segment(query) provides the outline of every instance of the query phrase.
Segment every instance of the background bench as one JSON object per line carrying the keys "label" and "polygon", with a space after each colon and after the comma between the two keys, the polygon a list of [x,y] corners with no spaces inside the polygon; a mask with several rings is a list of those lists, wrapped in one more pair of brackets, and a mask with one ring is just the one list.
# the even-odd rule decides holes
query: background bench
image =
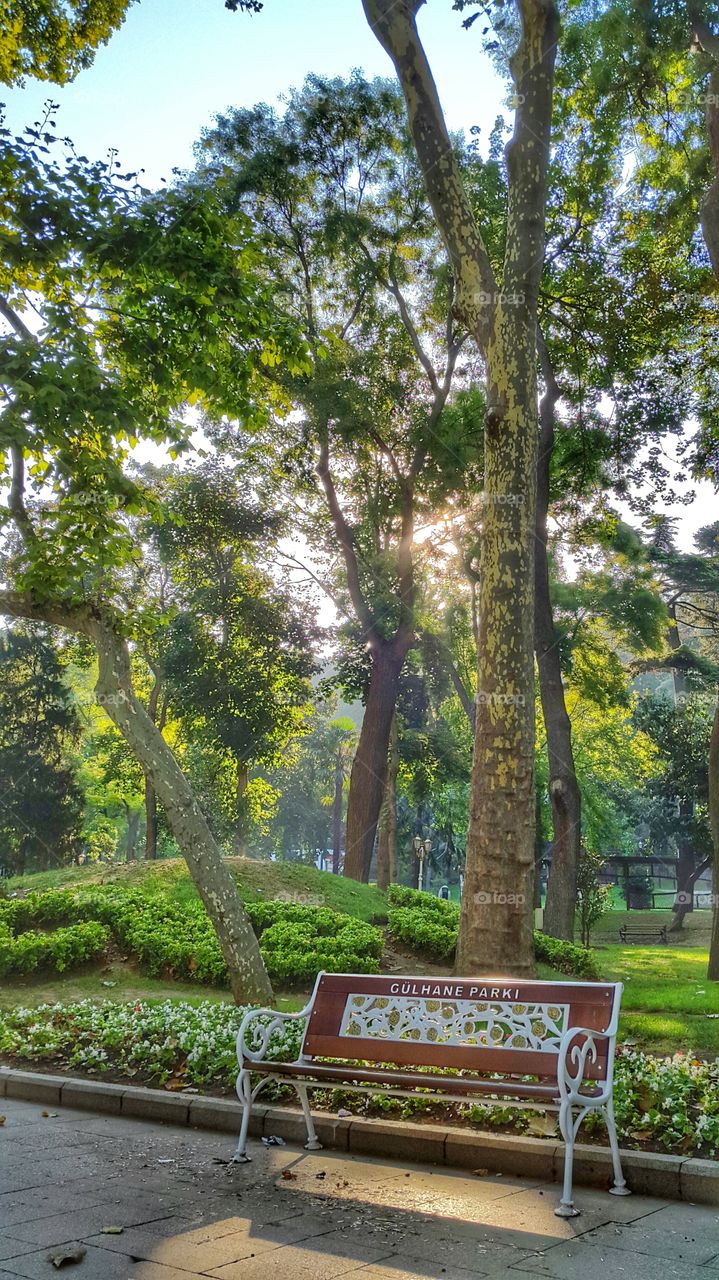
{"label": "background bench", "polygon": [[667,926],[629,925],[620,927],[619,934],[620,941],[625,944],[634,944],[639,945],[661,943],[668,944]]}
{"label": "background bench", "polygon": [[[319,1148],[308,1100],[308,1089],[331,1088],[411,1096],[419,1089],[432,1092],[438,1100],[521,1106],[557,1110],[565,1148],[564,1183],[557,1216],[573,1217],[572,1174],[574,1145],[579,1126],[590,1110],[603,1112],[611,1145],[614,1175],[613,1194],[629,1194],[622,1173],[614,1119],[612,1093],[616,1035],[622,984],[524,981],[510,979],[390,977],[344,974],[319,974],[309,1005],[299,1013],[284,1014],[270,1010],[251,1010],[243,1019],[237,1039],[239,1070],[236,1089],[244,1110],[235,1160],[247,1160],[246,1143],[252,1104],[268,1079],[291,1084],[297,1092],[307,1127],[307,1150]],[[299,1018],[307,1021],[299,1057],[288,1064],[267,1059],[273,1034]]]}

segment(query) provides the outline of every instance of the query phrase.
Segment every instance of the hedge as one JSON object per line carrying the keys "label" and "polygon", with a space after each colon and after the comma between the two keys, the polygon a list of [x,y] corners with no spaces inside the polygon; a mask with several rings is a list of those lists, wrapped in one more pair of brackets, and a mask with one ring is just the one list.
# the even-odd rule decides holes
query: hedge
{"label": "hedge", "polygon": [[[388,931],[393,938],[425,958],[440,962],[450,962],[454,959],[459,923],[459,905],[404,886],[391,886],[388,892]],[[555,939],[539,931],[534,931],[535,957],[565,975],[598,981],[600,977],[594,956],[590,950],[572,943]]]}
{"label": "hedge", "polygon": [[[69,952],[66,967],[102,950],[111,932],[116,942],[134,958],[148,975],[190,980],[201,984],[226,985],[227,971],[215,932],[201,902],[179,905],[156,893],[110,885],[77,890],[53,890],[29,894],[26,898],[0,901],[0,938],[17,935],[13,942],[6,941],[6,948],[15,952],[20,943],[29,956],[44,949],[49,957],[67,950],[68,928],[41,935],[27,932],[37,926],[52,929],[61,922],[77,932],[79,957],[82,939],[97,939],[96,950],[73,961]],[[282,986],[308,985],[320,970],[378,972],[383,943],[381,930],[333,910],[280,902],[246,904],[270,978]],[[41,966],[39,962],[23,968],[16,964],[5,971],[23,973]]]}

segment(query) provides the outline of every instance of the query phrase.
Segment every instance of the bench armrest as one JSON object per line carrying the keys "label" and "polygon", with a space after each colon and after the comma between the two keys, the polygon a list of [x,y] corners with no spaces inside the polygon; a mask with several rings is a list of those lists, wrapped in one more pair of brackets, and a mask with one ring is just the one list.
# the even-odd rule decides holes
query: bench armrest
{"label": "bench armrest", "polygon": [[243,1019],[238,1032],[236,1043],[238,1062],[241,1068],[245,1059],[251,1062],[259,1062],[264,1060],[273,1034],[283,1029],[285,1023],[307,1018],[311,1010],[313,1001],[311,1000],[303,1010],[293,1013],[284,1013],[267,1008],[252,1008]]}
{"label": "bench armrest", "polygon": [[[588,1061],[595,1062],[597,1058],[597,1040],[608,1041],[610,1060],[606,1083],[611,1086],[613,1055],[613,1047],[616,1040],[616,1019],[612,1018],[612,1024],[604,1031],[576,1026],[568,1027],[561,1037],[557,1070],[557,1080],[561,1099],[579,1099],[579,1092],[584,1080],[585,1069]],[[572,1043],[580,1037],[580,1043]]]}

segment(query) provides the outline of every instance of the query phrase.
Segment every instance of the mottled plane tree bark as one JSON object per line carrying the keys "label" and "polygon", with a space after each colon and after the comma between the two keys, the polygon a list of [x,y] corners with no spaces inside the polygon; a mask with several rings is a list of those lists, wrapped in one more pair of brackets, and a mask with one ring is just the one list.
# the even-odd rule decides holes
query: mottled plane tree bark
{"label": "mottled plane tree bark", "polygon": [[534,550],[538,430],[536,330],[537,300],[544,253],[547,174],[549,159],[555,58],[560,20],[553,0],[518,0],[519,38],[510,66],[516,90],[514,132],[506,150],[508,192],[502,279],[495,275],[480,227],[470,206],[416,22],[421,0],[362,0],[369,24],[393,62],[405,96],[410,125],[433,210],[454,272],[456,316],[476,340],[485,360],[487,406],[484,437],[485,493],[480,557],[478,695],[466,872],[457,955],[458,970],[532,974],[534,967],[532,935],[535,806],[533,772],[534,724]]}

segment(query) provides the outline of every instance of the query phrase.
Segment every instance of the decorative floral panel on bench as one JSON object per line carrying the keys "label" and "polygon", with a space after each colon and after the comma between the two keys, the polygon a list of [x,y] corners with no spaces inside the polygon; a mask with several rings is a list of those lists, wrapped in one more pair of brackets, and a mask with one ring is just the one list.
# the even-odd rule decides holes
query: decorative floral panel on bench
{"label": "decorative floral panel on bench", "polygon": [[499,1047],[506,1049],[531,1049],[544,1052],[557,1052],[562,1035],[568,1025],[569,1005],[426,998],[396,995],[383,996],[349,993],[339,1031],[340,1037],[380,1039],[392,1042],[405,1040],[439,1045]]}

